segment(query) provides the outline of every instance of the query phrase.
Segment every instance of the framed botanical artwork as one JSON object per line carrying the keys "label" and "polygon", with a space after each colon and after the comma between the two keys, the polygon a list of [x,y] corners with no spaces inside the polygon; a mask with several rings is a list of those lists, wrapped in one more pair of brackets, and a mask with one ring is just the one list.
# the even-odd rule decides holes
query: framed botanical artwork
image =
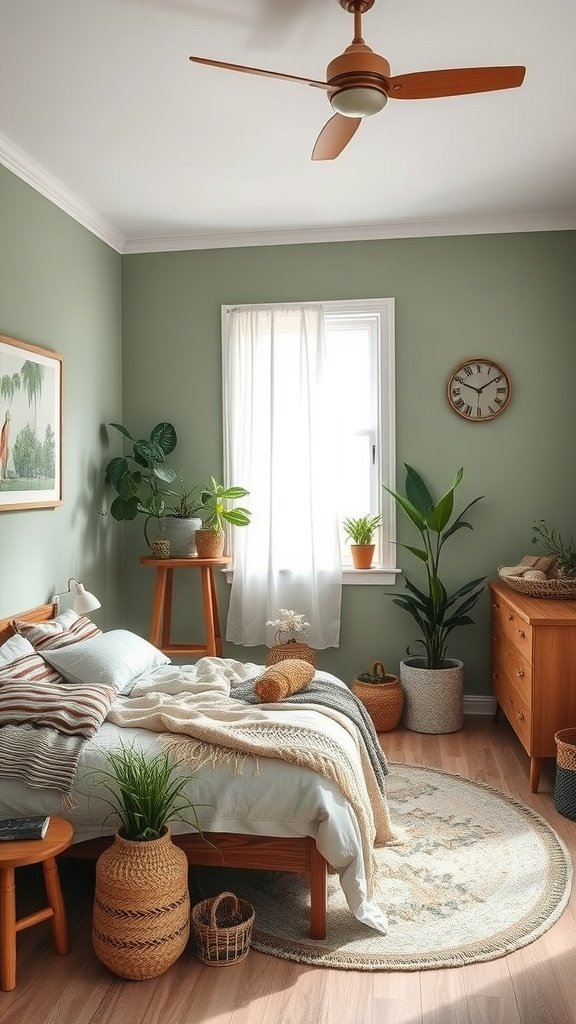
{"label": "framed botanical artwork", "polygon": [[51,351],[0,334],[0,511],[11,510],[55,507],[62,503],[62,357]]}

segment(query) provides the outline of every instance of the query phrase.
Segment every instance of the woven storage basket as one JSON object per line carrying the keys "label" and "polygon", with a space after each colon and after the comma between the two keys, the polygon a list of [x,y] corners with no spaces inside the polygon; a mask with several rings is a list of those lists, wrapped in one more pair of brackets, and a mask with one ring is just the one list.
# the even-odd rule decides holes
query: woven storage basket
{"label": "woven storage basket", "polygon": [[576,728],[568,728],[555,733],[555,738],[557,746],[557,765],[554,797],[556,810],[565,817],[576,820]]}
{"label": "woven storage basket", "polygon": [[404,692],[399,680],[396,676],[387,674],[381,662],[374,662],[370,674],[381,677],[381,682],[375,683],[365,682],[356,677],[352,686],[352,690],[365,707],[371,717],[377,732],[387,732],[393,730],[399,723],[404,705]]}
{"label": "woven storage basket", "polygon": [[213,898],[204,900],[193,907],[191,913],[191,925],[198,958],[204,963],[215,966],[224,966],[239,962],[248,955],[255,914],[253,906],[247,901],[240,899],[230,892],[223,892]]}
{"label": "woven storage basket", "polygon": [[518,592],[537,598],[561,600],[576,600],[576,579],[558,578],[543,580],[527,580],[523,577],[511,577],[502,574],[499,567],[498,572],[499,578],[512,589]]}
{"label": "woven storage basket", "polygon": [[265,661],[266,667],[287,659],[300,659],[309,662],[312,666],[316,667],[316,652],[307,644],[300,643],[296,641],[290,641],[278,644],[271,648],[268,653]]}

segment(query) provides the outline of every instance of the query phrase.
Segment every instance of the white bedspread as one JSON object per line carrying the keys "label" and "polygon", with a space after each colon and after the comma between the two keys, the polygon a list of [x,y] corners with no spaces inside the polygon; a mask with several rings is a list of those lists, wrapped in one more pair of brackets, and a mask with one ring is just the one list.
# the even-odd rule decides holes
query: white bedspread
{"label": "white bedspread", "polygon": [[[236,774],[233,764],[201,769],[188,788],[188,795],[195,804],[205,804],[197,811],[204,831],[277,836],[312,836],[316,841],[319,851],[338,872],[349,907],[358,920],[381,932],[387,932],[387,920],[384,911],[367,898],[366,874],[357,819],[350,805],[332,782],[313,771],[272,758],[254,758],[248,754],[242,761],[242,774]],[[113,816],[107,819],[111,808],[94,795],[94,769],[106,767],[105,750],[132,743],[152,754],[162,749],[162,735],[141,729],[121,728],[107,721],[82,752],[74,794],[78,806],[64,813],[74,826],[74,841],[78,842],[113,832],[117,823]],[[0,815],[6,817],[18,814],[61,812],[61,795],[53,791],[32,789],[17,781],[3,780],[0,793]],[[192,675],[196,666],[167,666],[154,671],[137,689],[150,692],[156,679],[162,690],[179,689],[182,673]],[[345,685],[328,673],[317,673],[336,687]],[[182,823],[174,822],[171,827],[174,833],[189,831]],[[256,675],[264,670],[262,666],[248,665],[248,673]],[[298,719],[304,714],[314,716],[316,711],[298,712]]]}

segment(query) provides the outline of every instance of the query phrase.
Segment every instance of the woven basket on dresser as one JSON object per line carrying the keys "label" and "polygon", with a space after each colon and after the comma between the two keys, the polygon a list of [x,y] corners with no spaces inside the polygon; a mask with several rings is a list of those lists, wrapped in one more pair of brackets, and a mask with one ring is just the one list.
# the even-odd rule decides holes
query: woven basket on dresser
{"label": "woven basket on dresser", "polygon": [[224,966],[239,962],[248,955],[255,914],[253,906],[247,901],[240,899],[230,892],[223,892],[217,896],[200,902],[193,907],[191,913],[191,926],[198,958],[204,963],[215,966]]}
{"label": "woven basket on dresser", "polygon": [[404,705],[404,692],[399,680],[396,676],[386,674],[384,667],[380,661],[372,664],[372,675],[379,677],[380,681],[372,683],[363,681],[356,676],[352,685],[352,691],[368,711],[377,732],[387,732],[393,730],[399,723]]}
{"label": "woven basket on dresser", "polygon": [[155,977],[165,972],[183,952],[188,939],[190,927],[190,905],[188,889],[188,867],[186,855],[173,843],[168,830],[159,839],[144,841],[129,841],[116,834],[114,844],[102,853],[97,862],[92,934],[94,950],[97,956],[113,973],[128,979],[139,980]]}
{"label": "woven basket on dresser", "polygon": [[517,577],[502,575],[500,567],[498,573],[499,578],[513,590],[533,597],[558,600],[576,600],[576,579],[564,578],[558,578],[543,580],[526,580],[523,576]]}
{"label": "woven basket on dresser", "polygon": [[287,641],[289,642],[277,644],[269,650],[265,660],[266,667],[287,659],[299,659],[309,662],[312,666],[316,667],[316,651],[307,644],[294,641]]}
{"label": "woven basket on dresser", "polygon": [[556,810],[565,817],[576,820],[576,728],[568,728],[559,731],[555,735],[557,750],[557,764],[554,797]]}

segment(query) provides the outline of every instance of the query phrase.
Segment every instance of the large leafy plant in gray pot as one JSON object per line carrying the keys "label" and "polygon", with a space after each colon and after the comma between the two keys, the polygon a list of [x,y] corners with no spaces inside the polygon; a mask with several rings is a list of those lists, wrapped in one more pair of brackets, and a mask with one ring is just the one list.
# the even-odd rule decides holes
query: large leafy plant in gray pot
{"label": "large leafy plant in gray pot", "polygon": [[425,569],[426,585],[421,589],[404,574],[406,593],[393,596],[394,603],[411,615],[422,633],[417,642],[425,648],[425,656],[413,656],[408,648],[408,657],[401,662],[401,679],[406,698],[403,721],[408,728],[422,733],[447,733],[459,730],[463,723],[463,662],[447,658],[449,636],[456,627],[474,624],[469,614],[481,595],[485,577],[475,579],[463,584],[450,595],[440,577],[440,562],[445,543],[461,529],[473,529],[472,524],[465,519],[466,514],[482,497],[474,498],[454,519],[454,494],[463,477],[463,469],[459,469],[446,493],[435,502],[425,482],[415,469],[406,465],[405,497],[386,487],[420,535],[421,543],[417,546],[405,544],[399,545],[412,554]]}

